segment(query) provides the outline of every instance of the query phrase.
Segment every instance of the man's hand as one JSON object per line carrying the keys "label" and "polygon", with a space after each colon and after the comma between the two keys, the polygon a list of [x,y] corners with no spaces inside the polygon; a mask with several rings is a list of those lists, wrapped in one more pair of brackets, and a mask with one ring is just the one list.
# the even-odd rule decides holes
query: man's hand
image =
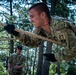
{"label": "man's hand", "polygon": [[15,27],[16,26],[12,25],[9,24],[5,26],[4,25],[4,29],[10,34],[15,35],[13,36],[18,36],[19,34],[19,32],[14,31]]}
{"label": "man's hand", "polygon": [[25,65],[24,64],[18,65],[20,66],[17,65],[13,68],[18,69],[19,69],[23,67]]}
{"label": "man's hand", "polygon": [[14,68],[17,69],[21,68],[20,67],[16,65]]}

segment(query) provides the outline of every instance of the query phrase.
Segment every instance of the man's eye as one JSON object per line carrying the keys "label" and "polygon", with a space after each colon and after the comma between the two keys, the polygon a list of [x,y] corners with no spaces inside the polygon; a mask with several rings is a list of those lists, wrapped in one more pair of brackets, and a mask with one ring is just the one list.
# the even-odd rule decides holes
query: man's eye
{"label": "man's eye", "polygon": [[32,18],[35,17],[31,15],[30,17]]}

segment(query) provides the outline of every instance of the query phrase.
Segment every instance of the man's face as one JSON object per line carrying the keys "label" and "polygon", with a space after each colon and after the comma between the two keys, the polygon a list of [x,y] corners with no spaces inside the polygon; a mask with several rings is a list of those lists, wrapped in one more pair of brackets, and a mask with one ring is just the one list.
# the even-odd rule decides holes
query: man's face
{"label": "man's face", "polygon": [[41,15],[42,14],[37,13],[39,12],[34,9],[31,9],[29,12],[30,20],[34,25],[36,28],[42,27],[40,26],[43,25],[43,19]]}
{"label": "man's face", "polygon": [[22,50],[21,50],[17,48],[17,53],[20,54]]}

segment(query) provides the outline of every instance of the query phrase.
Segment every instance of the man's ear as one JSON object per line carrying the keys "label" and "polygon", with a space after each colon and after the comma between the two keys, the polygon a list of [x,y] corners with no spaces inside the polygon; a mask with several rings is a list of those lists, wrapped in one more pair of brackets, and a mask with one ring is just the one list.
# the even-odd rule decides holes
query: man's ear
{"label": "man's ear", "polygon": [[46,14],[45,12],[42,12],[41,15],[42,18],[45,18]]}

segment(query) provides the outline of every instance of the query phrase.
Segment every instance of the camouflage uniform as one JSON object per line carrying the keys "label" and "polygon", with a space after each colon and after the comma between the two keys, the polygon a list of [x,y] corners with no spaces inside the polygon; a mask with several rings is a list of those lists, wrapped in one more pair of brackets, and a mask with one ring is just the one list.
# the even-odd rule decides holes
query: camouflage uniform
{"label": "camouflage uniform", "polygon": [[61,17],[56,17],[52,20],[51,24],[51,28],[52,32],[51,31],[52,35],[52,38],[56,38],[54,39],[60,42],[61,42],[61,46],[64,47],[63,50],[59,50],[56,54],[55,52],[55,57],[59,62],[63,60],[67,60],[68,61],[75,57],[76,57],[76,49],[75,51],[76,47],[76,42],[75,44],[76,37],[74,32],[70,27],[74,26],[73,25],[70,21],[68,21],[65,19]]}
{"label": "camouflage uniform", "polygon": [[[62,47],[64,47],[64,49],[63,50],[59,50],[56,54],[55,52],[55,57],[59,62],[63,60],[69,60],[73,58],[74,57],[76,57],[76,49],[75,51],[76,47],[76,41],[75,43],[76,37],[74,33],[70,28],[71,25],[72,27],[72,23],[68,21],[66,21],[66,19],[59,17],[51,17],[50,30],[51,33],[47,33],[47,32],[40,28],[36,30],[34,30],[34,34],[35,32],[36,34],[44,36],[50,38],[59,42],[60,42]],[[19,34],[19,36],[17,38],[25,45],[31,47],[36,47],[40,45],[41,40],[36,38],[27,36],[28,35]]]}
{"label": "camouflage uniform", "polygon": [[24,56],[21,54],[14,53],[12,54],[11,54],[9,58],[9,62],[11,65],[11,69],[12,75],[22,75],[22,68],[21,68],[17,70],[13,67],[17,65],[25,64],[25,56]]}

